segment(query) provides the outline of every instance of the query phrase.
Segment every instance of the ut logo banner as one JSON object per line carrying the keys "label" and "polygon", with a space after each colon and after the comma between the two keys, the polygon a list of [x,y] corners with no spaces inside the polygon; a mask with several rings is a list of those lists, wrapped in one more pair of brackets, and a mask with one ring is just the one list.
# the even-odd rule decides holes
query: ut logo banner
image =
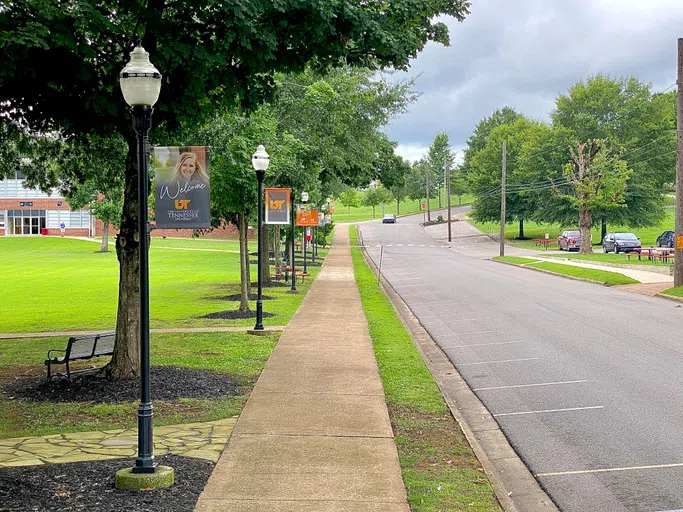
{"label": "ut logo banner", "polygon": [[285,225],[290,223],[290,189],[286,188],[266,188],[265,191],[265,224],[280,224]]}
{"label": "ut logo banner", "polygon": [[188,209],[189,203],[190,205],[190,200],[175,200],[175,209],[180,209],[184,210]]}

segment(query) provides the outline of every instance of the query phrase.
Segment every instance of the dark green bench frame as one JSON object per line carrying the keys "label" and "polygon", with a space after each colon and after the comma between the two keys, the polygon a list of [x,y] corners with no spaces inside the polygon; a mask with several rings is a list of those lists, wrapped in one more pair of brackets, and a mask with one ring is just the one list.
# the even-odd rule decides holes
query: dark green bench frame
{"label": "dark green bench frame", "polygon": [[[66,368],[66,378],[70,381],[71,374],[76,372],[71,372],[69,362],[77,360],[85,360],[101,356],[113,355],[115,335],[114,332],[103,333],[70,337],[65,350],[53,349],[49,350],[45,362],[47,369],[47,381],[49,382],[53,376],[62,374],[52,374],[52,365],[65,364]],[[53,356],[53,352],[55,354],[61,353],[64,356]]]}

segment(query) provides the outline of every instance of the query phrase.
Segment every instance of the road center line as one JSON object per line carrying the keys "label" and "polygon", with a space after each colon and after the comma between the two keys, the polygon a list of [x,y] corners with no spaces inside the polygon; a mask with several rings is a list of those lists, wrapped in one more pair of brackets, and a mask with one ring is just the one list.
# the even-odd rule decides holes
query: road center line
{"label": "road center line", "polygon": [[517,412],[505,413],[491,414],[495,417],[510,416],[523,415],[536,414],[547,413],[562,412],[579,411],[584,410],[601,409],[605,406],[589,406],[587,407],[568,408],[562,409],[541,410],[531,411],[525,411]]}
{"label": "road center line", "polygon": [[514,344],[525,343],[525,341],[521,340],[520,341],[498,342],[491,343],[475,344],[470,344],[453,346],[449,346],[446,348],[460,348],[471,347],[490,346],[497,345]]}
{"label": "road center line", "polygon": [[465,363],[458,364],[455,366],[462,366],[477,365],[497,363],[518,362],[536,360],[540,359],[537,357],[532,358],[513,359],[505,360],[498,360],[481,362]]}
{"label": "road center line", "polygon": [[[659,469],[683,467],[683,463],[673,463],[669,464],[653,465],[627,467],[609,468],[561,472],[557,472],[539,473],[534,476],[539,477],[562,476],[572,475],[576,475],[596,473],[616,472],[623,471],[634,471],[638,470]],[[675,511],[662,511],[665,512],[677,512]]]}
{"label": "road center line", "polygon": [[585,380],[577,380],[573,381],[562,381],[541,383],[516,385],[500,386],[479,388],[472,389],[475,391],[496,390],[505,389],[520,388],[531,387],[535,387],[557,385],[572,384],[579,383],[583,383],[588,382]]}

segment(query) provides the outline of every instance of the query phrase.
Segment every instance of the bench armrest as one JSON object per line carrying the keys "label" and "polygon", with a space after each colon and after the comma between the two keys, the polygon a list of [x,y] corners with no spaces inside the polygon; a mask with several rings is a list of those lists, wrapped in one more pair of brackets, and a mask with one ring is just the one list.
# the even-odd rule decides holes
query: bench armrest
{"label": "bench armrest", "polygon": [[55,352],[56,353],[66,353],[66,350],[52,349],[48,351],[47,356],[48,359],[52,359],[51,354],[51,353]]}

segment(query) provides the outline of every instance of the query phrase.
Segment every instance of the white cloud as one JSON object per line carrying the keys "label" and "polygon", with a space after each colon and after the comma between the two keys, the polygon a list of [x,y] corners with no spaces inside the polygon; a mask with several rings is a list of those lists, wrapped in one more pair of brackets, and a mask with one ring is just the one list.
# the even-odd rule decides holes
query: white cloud
{"label": "white cloud", "polygon": [[567,91],[570,86],[591,74],[602,72],[618,76],[631,75],[653,84],[653,91],[664,90],[675,82],[677,38],[682,36],[683,10],[680,0],[574,0],[521,0],[517,2],[501,2],[497,0],[477,0],[472,7],[472,14],[462,23],[445,18],[451,33],[451,47],[429,44],[407,73],[396,73],[397,78],[416,77],[416,88],[423,94],[406,114],[395,120],[388,130],[389,137],[398,142],[397,153],[411,160],[419,158],[438,132],[447,131],[454,146],[463,147],[477,122],[488,116],[496,109],[508,105],[533,118],[546,119],[553,107],[556,96]]}

